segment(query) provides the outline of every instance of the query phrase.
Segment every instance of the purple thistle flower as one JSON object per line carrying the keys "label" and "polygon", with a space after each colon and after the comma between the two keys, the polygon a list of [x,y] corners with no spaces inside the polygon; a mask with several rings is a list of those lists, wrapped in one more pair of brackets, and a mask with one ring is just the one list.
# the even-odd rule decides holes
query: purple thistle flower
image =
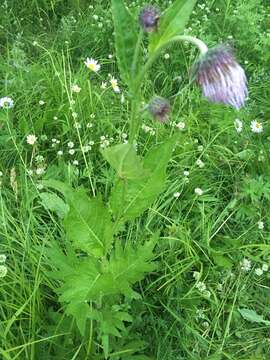
{"label": "purple thistle flower", "polygon": [[139,15],[139,21],[141,25],[145,32],[151,33],[152,32],[157,31],[157,29],[160,17],[160,10],[156,7],[149,5],[148,5],[142,9]]}
{"label": "purple thistle flower", "polygon": [[205,97],[211,102],[222,103],[230,105],[239,110],[244,104],[248,94],[246,74],[243,69],[235,59],[232,50],[229,46],[219,45],[209,50],[204,54],[201,57],[195,65],[193,69],[193,73],[196,80],[201,86]]}
{"label": "purple thistle flower", "polygon": [[154,97],[150,102],[148,106],[148,109],[152,116],[157,120],[163,123],[164,122],[166,122],[171,109],[170,104],[168,100],[161,97]]}

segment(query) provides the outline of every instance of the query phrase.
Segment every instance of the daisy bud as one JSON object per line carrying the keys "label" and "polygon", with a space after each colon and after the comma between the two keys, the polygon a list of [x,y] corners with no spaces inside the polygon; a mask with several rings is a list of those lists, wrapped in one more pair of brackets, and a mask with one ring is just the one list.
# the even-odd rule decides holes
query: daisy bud
{"label": "daisy bud", "polygon": [[144,31],[149,33],[157,31],[157,29],[160,17],[160,10],[156,7],[149,5],[148,5],[142,9],[139,15],[139,21]]}
{"label": "daisy bud", "polygon": [[225,45],[220,45],[208,50],[205,54],[203,54],[193,68],[193,73],[196,80],[202,88],[204,96],[210,101],[213,102],[226,104],[232,106],[238,110],[244,105],[248,93],[246,76],[242,67],[237,63],[230,47]]}
{"label": "daisy bud", "polygon": [[148,106],[148,109],[152,116],[157,120],[161,122],[166,122],[168,118],[168,114],[170,113],[171,107],[170,109],[170,104],[168,100],[161,97],[156,97],[152,99]]}

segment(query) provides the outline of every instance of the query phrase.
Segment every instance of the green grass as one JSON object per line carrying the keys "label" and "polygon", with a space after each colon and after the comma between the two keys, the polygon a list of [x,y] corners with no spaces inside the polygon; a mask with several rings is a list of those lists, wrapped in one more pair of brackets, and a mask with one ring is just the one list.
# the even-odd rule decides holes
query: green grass
{"label": "green grass", "polygon": [[[177,132],[181,135],[168,167],[168,177],[165,190],[142,216],[124,225],[119,232],[119,241],[138,245],[158,230],[159,238],[154,251],[157,268],[134,286],[141,298],[121,303],[121,311],[128,311],[133,317],[133,323],[126,322],[123,336],[112,341],[114,351],[108,359],[137,359],[180,360],[218,359],[243,360],[267,360],[270,352],[269,313],[269,270],[258,276],[254,270],[270,263],[269,227],[270,193],[270,168],[269,157],[270,135],[270,74],[269,70],[270,52],[270,9],[268,0],[207,0],[198,4],[189,24],[190,32],[212,46],[228,40],[233,43],[239,61],[248,73],[250,94],[247,106],[238,113],[229,107],[208,103],[201,95],[200,89],[189,85],[188,72],[198,53],[188,45],[174,45],[168,49],[169,59],[162,57],[153,66],[143,85],[145,104],[156,94],[169,98],[172,104],[171,122],[186,122],[182,133],[170,124],[158,124],[144,111],[141,116],[141,122],[155,130],[152,134],[141,129],[137,141],[138,154],[142,155]],[[4,360],[27,359],[104,359],[96,321],[88,321],[85,335],[81,336],[72,316],[66,316],[57,292],[61,282],[51,277],[46,248],[55,241],[65,249],[67,239],[62,222],[56,214],[43,206],[40,195],[47,188],[42,185],[43,180],[57,179],[75,187],[84,186],[90,196],[99,194],[107,203],[116,174],[100,154],[101,137],[105,135],[112,145],[121,143],[129,130],[130,99],[127,89],[120,79],[114,48],[113,27],[109,1],[15,1],[9,0],[1,4],[0,50],[0,97],[11,96],[15,103],[14,108],[7,111],[0,109],[0,168],[2,172],[0,194],[0,253],[6,255],[7,276],[0,278],[0,358]],[[90,77],[84,61],[88,55],[101,62],[101,72]],[[110,87],[102,90],[101,83],[109,81],[108,73],[118,79],[122,94],[115,94]],[[255,119],[263,123],[264,128],[261,134],[251,133],[250,122]],[[243,318],[238,309],[251,309],[264,318]],[[243,120],[244,130],[238,134],[234,128],[235,117]],[[126,1],[134,15],[144,3]],[[131,346],[139,349],[133,357],[119,357]],[[39,139],[34,147],[25,142],[28,134],[35,134]],[[251,270],[244,272],[239,264],[245,258],[251,260]],[[204,282],[207,292],[201,292],[197,287],[199,281]],[[73,83],[81,87],[80,93],[71,93]],[[47,169],[41,176],[34,173],[39,166]],[[90,141],[95,142],[87,153],[82,150]],[[194,188],[202,188],[203,196],[195,196]],[[68,144],[73,141],[75,153],[70,155]],[[164,10],[168,1],[155,1]],[[36,160],[36,155],[42,155],[44,159],[40,166]],[[202,159],[204,167],[196,165],[196,159]],[[264,221],[264,230],[258,228],[258,221]],[[189,170],[189,176],[182,175],[185,170]],[[197,280],[192,276],[199,271]],[[57,145],[52,139],[61,141]]]}

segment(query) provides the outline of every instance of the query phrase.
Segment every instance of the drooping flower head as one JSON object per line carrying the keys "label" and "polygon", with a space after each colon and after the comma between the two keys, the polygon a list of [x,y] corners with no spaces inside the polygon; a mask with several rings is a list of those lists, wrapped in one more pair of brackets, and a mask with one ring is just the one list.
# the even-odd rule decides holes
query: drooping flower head
{"label": "drooping flower head", "polygon": [[243,106],[248,95],[246,74],[243,69],[236,60],[230,47],[226,45],[218,45],[203,54],[193,68],[193,74],[196,80],[202,88],[204,96],[211,102],[221,103],[232,106],[238,110]]}
{"label": "drooping flower head", "polygon": [[157,31],[159,21],[160,17],[160,10],[156,7],[150,5],[146,5],[141,11],[139,15],[139,21],[144,31],[150,33],[156,31]]}
{"label": "drooping flower head", "polygon": [[161,122],[166,122],[171,109],[170,104],[168,100],[161,97],[154,97],[150,102],[148,106],[148,109],[152,116],[157,120]]}

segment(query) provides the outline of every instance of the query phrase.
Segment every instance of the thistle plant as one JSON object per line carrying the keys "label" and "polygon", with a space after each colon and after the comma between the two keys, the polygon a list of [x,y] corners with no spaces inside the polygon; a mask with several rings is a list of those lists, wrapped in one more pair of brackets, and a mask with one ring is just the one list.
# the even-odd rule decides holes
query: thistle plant
{"label": "thistle plant", "polygon": [[[59,282],[59,298],[67,315],[74,317],[81,335],[88,344],[85,358],[99,358],[128,359],[132,357],[113,356],[125,352],[125,344],[119,345],[121,337],[127,334],[127,324],[132,322],[132,303],[141,296],[134,289],[135,284],[156,269],[154,249],[159,238],[158,231],[153,234],[144,234],[144,241],[138,245],[132,245],[128,234],[123,236],[123,230],[128,223],[133,221],[147,211],[165,188],[166,176],[166,168],[171,157],[178,136],[173,136],[162,143],[154,147],[142,157],[137,154],[134,144],[140,127],[142,94],[142,86],[146,73],[165,48],[174,42],[189,42],[198,47],[200,55],[191,72],[193,77],[202,88],[204,96],[211,101],[227,104],[239,109],[243,106],[247,95],[246,77],[244,71],[236,61],[230,49],[221,45],[209,50],[203,41],[194,37],[182,35],[197,0],[176,0],[163,14],[155,7],[148,5],[141,10],[137,19],[133,18],[122,0],[112,0],[112,10],[115,29],[115,41],[118,64],[122,78],[128,87],[131,110],[129,117],[129,142],[105,148],[101,151],[103,157],[115,171],[114,181],[107,202],[102,201],[101,196],[90,197],[85,189],[74,189],[58,181],[45,181],[44,185],[62,194],[66,203],[56,193],[42,192],[42,199],[52,211],[57,211],[62,221],[66,242],[64,252],[60,245],[55,243],[48,247],[46,251],[47,257],[53,269],[52,277]],[[153,118],[162,123],[167,122],[171,108],[170,101],[157,95],[149,102],[147,107]],[[143,64],[142,46],[143,38],[147,33],[149,37],[148,59]],[[88,59],[86,65],[94,71],[99,71],[99,65],[92,59]],[[61,204],[61,212],[52,205],[56,197]],[[204,192],[198,188],[194,191],[199,197]],[[134,350],[135,356],[140,352],[139,348]],[[94,338],[93,344],[89,344],[89,339]]]}
{"label": "thistle plant", "polygon": [[[115,31],[116,48],[119,68],[123,79],[129,88],[130,97],[132,105],[132,110],[130,116],[130,143],[133,143],[138,133],[140,117],[138,116],[140,108],[140,102],[142,98],[141,87],[146,74],[164,49],[165,49],[171,44],[177,42],[188,42],[196,46],[199,51],[199,55],[198,59],[191,70],[191,80],[195,81],[202,89],[203,94],[208,101],[230,105],[238,110],[243,106],[248,95],[246,74],[243,69],[237,62],[230,47],[226,45],[218,45],[210,49],[207,46],[202,40],[192,36],[183,35],[185,26],[195,5],[196,0],[185,1],[185,0],[175,1],[162,15],[159,9],[151,5],[147,5],[140,11],[138,20],[141,30],[139,31],[138,26],[132,17],[122,1],[112,1],[112,7]],[[149,35],[148,58],[143,65],[141,47],[144,34]],[[154,114],[153,107],[157,106],[150,103],[148,108],[155,118],[160,121],[164,121],[166,116]]]}

